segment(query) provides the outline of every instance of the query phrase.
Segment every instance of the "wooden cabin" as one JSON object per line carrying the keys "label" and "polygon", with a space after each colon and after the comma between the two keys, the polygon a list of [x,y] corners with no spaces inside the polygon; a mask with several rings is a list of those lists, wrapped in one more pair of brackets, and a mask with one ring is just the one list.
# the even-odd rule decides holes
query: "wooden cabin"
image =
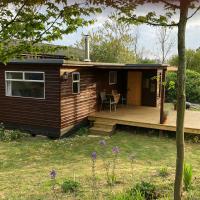
{"label": "wooden cabin", "polygon": [[120,103],[128,105],[132,105],[154,107],[161,107],[161,123],[162,121],[164,96],[164,87],[162,82],[165,78],[165,72],[168,65],[156,64],[126,64],[104,63],[80,62],[68,61],[63,59],[43,58],[38,59],[33,59],[15,60],[5,65],[1,64],[0,69],[0,122],[3,122],[6,126],[29,131],[34,134],[42,134],[51,137],[59,137],[66,133],[74,130],[78,127],[87,122],[88,116],[92,113],[100,110],[100,92],[104,91],[110,95],[113,89],[118,91],[125,101]]}

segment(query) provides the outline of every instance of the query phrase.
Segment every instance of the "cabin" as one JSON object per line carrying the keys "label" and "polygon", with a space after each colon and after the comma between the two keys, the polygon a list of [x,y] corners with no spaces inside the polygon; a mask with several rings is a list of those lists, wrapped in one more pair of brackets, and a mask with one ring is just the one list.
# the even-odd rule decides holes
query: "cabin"
{"label": "cabin", "polygon": [[[105,63],[85,62],[69,61],[62,58],[41,58],[28,58],[21,60],[14,60],[6,64],[0,64],[0,122],[2,122],[8,127],[29,131],[33,134],[41,134],[53,138],[57,138],[71,132],[84,124],[88,123],[88,119],[94,122],[94,113],[102,113],[113,114],[117,111],[105,108],[101,109],[101,92],[105,92],[107,95],[111,95],[113,90],[120,94],[119,102],[116,109],[123,107],[129,110],[134,110],[134,106],[143,108],[146,107],[159,109],[159,123],[163,123],[164,84],[161,83],[165,80],[165,75],[168,65],[162,64],[127,64]],[[146,116],[145,111],[142,116]]]}

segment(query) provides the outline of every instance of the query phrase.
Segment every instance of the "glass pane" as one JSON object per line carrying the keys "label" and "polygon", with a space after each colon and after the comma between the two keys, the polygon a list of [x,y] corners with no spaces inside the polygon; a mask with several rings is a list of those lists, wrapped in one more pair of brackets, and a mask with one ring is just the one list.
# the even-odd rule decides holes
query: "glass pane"
{"label": "glass pane", "polygon": [[117,73],[115,72],[110,72],[109,75],[110,75],[109,79],[111,84],[116,84],[117,82]]}
{"label": "glass pane", "polygon": [[43,73],[27,73],[26,71],[25,76],[25,80],[44,80]]}
{"label": "glass pane", "polygon": [[23,79],[23,73],[21,72],[6,72],[6,79],[20,79],[18,80]]}
{"label": "glass pane", "polygon": [[79,74],[73,74],[73,81],[78,81],[79,79]]}
{"label": "glass pane", "polygon": [[73,93],[79,93],[79,84],[80,83],[77,82],[73,83]]}
{"label": "glass pane", "polygon": [[[10,89],[11,96],[28,97],[40,98],[44,98],[44,83],[36,82],[25,82],[11,81],[11,85],[9,91]],[[8,86],[8,83],[7,84]],[[7,90],[8,92],[8,89]],[[9,93],[8,94],[9,96]]]}

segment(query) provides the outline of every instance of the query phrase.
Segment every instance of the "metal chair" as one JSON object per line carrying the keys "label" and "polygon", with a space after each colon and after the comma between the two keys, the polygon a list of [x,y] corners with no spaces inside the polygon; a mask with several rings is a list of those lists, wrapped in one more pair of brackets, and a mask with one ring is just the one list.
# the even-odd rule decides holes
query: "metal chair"
{"label": "metal chair", "polygon": [[102,110],[104,103],[106,105],[110,105],[110,101],[108,100],[106,96],[106,92],[100,92],[101,104],[100,110]]}
{"label": "metal chair", "polygon": [[120,98],[120,94],[114,94],[113,97],[113,99],[110,99],[110,113],[112,110],[112,106],[114,106],[114,109],[116,113],[118,103],[119,103]]}

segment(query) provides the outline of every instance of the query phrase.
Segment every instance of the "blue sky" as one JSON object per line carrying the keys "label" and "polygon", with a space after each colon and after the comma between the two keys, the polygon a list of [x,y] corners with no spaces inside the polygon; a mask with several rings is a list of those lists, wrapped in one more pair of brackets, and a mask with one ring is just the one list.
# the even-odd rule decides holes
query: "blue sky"
{"label": "blue sky", "polygon": [[[159,53],[159,48],[156,37],[157,37],[156,32],[156,28],[145,25],[140,25],[139,28],[140,37],[139,40],[139,47],[145,49],[145,57],[154,58],[156,58]],[[94,31],[99,27],[101,27],[103,23],[107,20],[108,20],[108,13],[110,13],[110,10],[108,10],[100,14],[95,17],[96,21],[94,25],[88,27],[80,28],[79,27],[78,31],[72,34],[65,36],[62,40],[58,40],[54,42],[54,44],[63,45],[71,45],[73,46],[76,42],[80,40],[81,38],[82,33],[87,34],[89,30],[94,30]],[[199,48],[200,46],[200,12],[193,17],[193,18],[188,21],[186,33],[186,48],[195,49]],[[177,54],[177,30],[173,29],[171,33],[172,36],[176,42],[170,54],[170,55],[175,54]],[[143,9],[139,10],[139,12],[143,13],[145,9],[144,7]]]}

